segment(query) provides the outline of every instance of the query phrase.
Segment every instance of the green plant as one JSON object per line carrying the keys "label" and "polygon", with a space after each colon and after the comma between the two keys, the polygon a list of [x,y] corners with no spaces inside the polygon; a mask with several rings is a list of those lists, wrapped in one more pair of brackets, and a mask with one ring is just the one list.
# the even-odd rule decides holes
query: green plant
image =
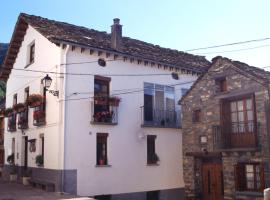
{"label": "green plant", "polygon": [[10,164],[14,164],[14,153],[13,153],[7,157],[7,162]]}
{"label": "green plant", "polygon": [[11,108],[6,108],[5,111],[5,116],[8,117],[13,113],[13,108],[9,107]]}
{"label": "green plant", "polygon": [[42,155],[37,155],[36,158],[36,163],[38,166],[42,166],[44,162],[44,159]]}

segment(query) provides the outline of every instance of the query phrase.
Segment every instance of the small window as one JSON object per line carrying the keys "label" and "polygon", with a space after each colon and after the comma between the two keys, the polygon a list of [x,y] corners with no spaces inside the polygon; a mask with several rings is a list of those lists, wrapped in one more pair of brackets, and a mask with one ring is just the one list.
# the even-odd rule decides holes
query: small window
{"label": "small window", "polygon": [[159,159],[156,153],[155,148],[155,144],[156,136],[154,135],[147,135],[147,164],[158,164],[156,163],[160,160]]}
{"label": "small window", "polygon": [[258,163],[240,163],[235,166],[235,182],[236,190],[239,191],[263,191],[264,187],[264,170],[262,164]]}
{"label": "small window", "polygon": [[226,92],[227,90],[227,82],[225,76],[224,78],[220,78],[216,80],[217,92]]}
{"label": "small window", "polygon": [[26,89],[25,87],[24,94],[24,101],[26,102],[29,96],[29,87],[27,87]]}
{"label": "small window", "polygon": [[17,94],[14,94],[13,97],[13,105],[16,105],[17,103]]}
{"label": "small window", "polygon": [[104,165],[108,165],[107,152],[107,142],[108,134],[106,133],[97,133],[97,159],[96,161],[97,165],[101,165],[100,166]]}
{"label": "small window", "polygon": [[30,45],[29,50],[29,64],[30,64],[34,63],[35,55],[35,43],[34,43]]}
{"label": "small window", "polygon": [[40,136],[40,153],[42,156],[44,160],[44,136],[42,133]]}
{"label": "small window", "polygon": [[193,123],[201,122],[201,110],[199,109],[195,110],[194,109],[192,116],[193,114],[192,118],[193,116]]}
{"label": "small window", "polygon": [[159,200],[160,198],[159,199],[160,194],[159,196],[160,192],[158,191],[148,191],[150,192],[146,192],[146,200]]}

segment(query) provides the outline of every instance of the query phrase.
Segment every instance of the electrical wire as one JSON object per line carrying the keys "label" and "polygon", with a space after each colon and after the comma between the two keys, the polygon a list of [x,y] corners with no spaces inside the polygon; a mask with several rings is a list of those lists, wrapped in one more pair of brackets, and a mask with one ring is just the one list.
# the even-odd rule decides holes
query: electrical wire
{"label": "electrical wire", "polygon": [[269,47],[270,45],[263,45],[261,46],[252,47],[248,48],[239,49],[224,51],[212,52],[208,52],[202,53],[204,52],[200,53],[201,52],[195,54],[200,54],[205,55],[210,54],[225,53],[235,52],[242,51],[251,50],[260,48]]}
{"label": "electrical wire", "polygon": [[249,43],[255,42],[259,42],[263,41],[270,40],[270,38],[268,37],[266,38],[256,39],[244,41],[237,42],[224,44],[218,45],[216,45],[204,47],[197,48],[185,50],[187,52],[200,50],[209,49],[222,47],[229,46],[239,45]]}

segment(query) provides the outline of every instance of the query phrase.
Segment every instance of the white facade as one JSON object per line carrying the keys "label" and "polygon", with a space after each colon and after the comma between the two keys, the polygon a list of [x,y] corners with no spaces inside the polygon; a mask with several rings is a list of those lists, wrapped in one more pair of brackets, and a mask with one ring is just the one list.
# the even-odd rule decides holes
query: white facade
{"label": "white facade", "polygon": [[[181,96],[181,88],[188,88],[197,77],[190,74],[179,74],[179,80],[175,80],[170,76],[157,75],[149,76],[123,76],[125,74],[158,74],[171,73],[170,69],[159,68],[155,66],[145,65],[136,61],[132,62],[128,59],[124,61],[120,55],[115,61],[112,53],[108,58],[105,53],[98,55],[97,51],[90,55],[89,50],[76,47],[75,49],[68,45],[64,46],[58,46],[50,42],[33,28],[29,26],[13,68],[18,69],[37,70],[55,72],[64,72],[64,75],[56,74],[49,74],[53,80],[51,89],[60,91],[59,99],[47,92],[46,105],[46,125],[38,127],[33,126],[32,108],[29,109],[29,128],[23,131],[19,130],[11,133],[5,130],[5,147],[6,157],[12,153],[12,138],[15,138],[15,165],[24,166],[23,143],[23,137],[28,136],[28,139],[36,139],[37,152],[28,152],[28,166],[36,169],[35,158],[40,152],[40,135],[44,135],[44,169],[61,170],[77,170],[77,194],[90,196],[106,194],[116,194],[180,188],[184,188],[182,164],[182,140],[181,129],[169,128],[142,127],[141,108],[144,104],[144,82],[165,85],[175,85],[175,109],[180,109],[177,103]],[[94,89],[94,75],[111,77],[110,86],[110,94],[120,97],[121,101],[118,110],[118,125],[107,125],[91,124]],[[12,70],[7,85],[6,107],[12,106],[13,95],[17,94],[19,103],[24,101],[24,91],[25,87],[30,87],[30,94],[41,92],[41,80],[47,73]],[[108,133],[107,146],[108,166],[96,166],[96,133]],[[160,160],[159,165],[147,165],[147,135],[156,135],[156,143],[155,148]],[[29,45],[35,41],[35,62],[26,68],[29,49]],[[107,61],[106,67],[100,67],[96,61],[100,58],[114,61]],[[71,75],[72,73],[89,74],[93,75]],[[79,64],[61,65],[61,63],[81,63]],[[110,76],[114,74],[121,74],[122,76]],[[136,88],[137,92],[130,93],[126,91],[134,91]],[[186,84],[178,84],[183,82],[189,82]]]}

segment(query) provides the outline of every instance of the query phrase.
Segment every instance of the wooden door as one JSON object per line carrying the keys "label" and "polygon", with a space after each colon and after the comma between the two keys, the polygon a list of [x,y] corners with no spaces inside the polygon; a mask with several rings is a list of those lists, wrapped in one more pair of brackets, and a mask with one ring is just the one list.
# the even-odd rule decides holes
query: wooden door
{"label": "wooden door", "polygon": [[28,136],[24,137],[24,168],[27,169],[28,165],[28,137],[26,137]]}
{"label": "wooden door", "polygon": [[202,172],[203,194],[203,200],[222,200],[223,198],[223,177],[222,164],[216,163],[206,163],[208,164],[203,164],[202,168]]}

